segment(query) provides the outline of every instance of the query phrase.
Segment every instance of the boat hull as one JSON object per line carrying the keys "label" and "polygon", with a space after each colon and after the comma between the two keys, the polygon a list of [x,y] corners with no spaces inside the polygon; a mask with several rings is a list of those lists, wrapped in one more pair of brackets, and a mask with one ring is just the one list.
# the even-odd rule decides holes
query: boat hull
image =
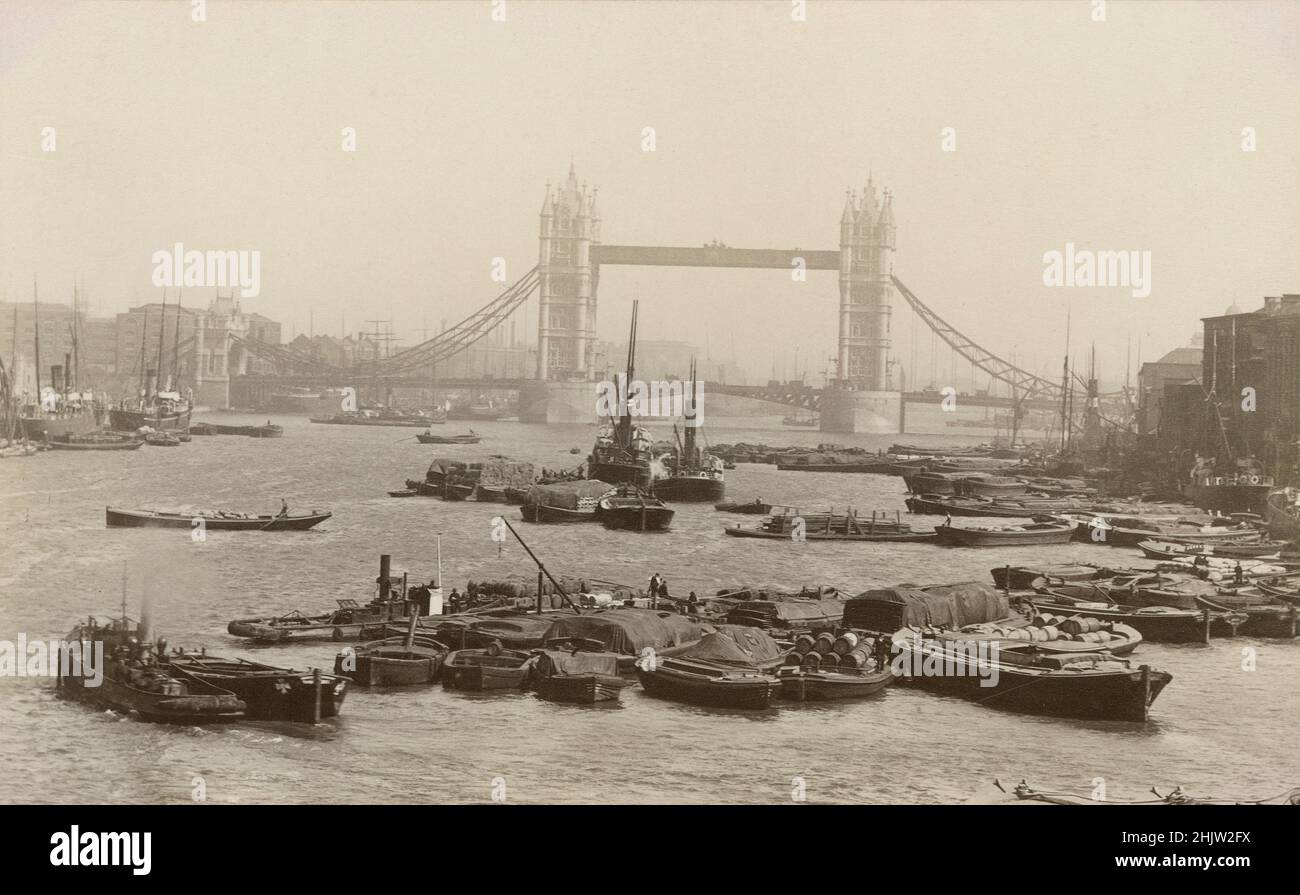
{"label": "boat hull", "polygon": [[111,527],[194,528],[194,519],[202,519],[205,530],[241,530],[276,531],[309,529],[331,517],[332,513],[321,513],[298,516],[279,517],[268,515],[261,515],[251,518],[231,518],[199,515],[162,514],[106,508],[106,524]]}
{"label": "boat hull", "polygon": [[135,450],[143,446],[145,442],[141,439],[114,442],[110,441],[97,442],[91,441],[79,442],[58,441],[54,440],[47,442],[49,449],[67,451],[114,451]]}
{"label": "boat hull", "polygon": [[246,704],[246,717],[259,720],[283,720],[309,723],[324,718],[336,717],[339,713],[347,692],[347,680],[329,675],[322,675],[318,692],[311,674],[298,672],[247,674],[232,674],[212,673],[172,663],[170,667],[177,675],[190,679],[198,679],[231,692]]}
{"label": "boat hull", "polygon": [[168,431],[189,429],[191,413],[189,409],[177,412],[165,413],[126,410],[114,408],[110,410],[110,428],[116,431],[134,431],[146,426],[154,429]]}
{"label": "boat hull", "polygon": [[781,698],[794,701],[820,701],[871,697],[884,691],[894,680],[893,672],[888,670],[860,675],[830,671],[811,671],[801,669],[781,674]]}
{"label": "boat hull", "polygon": [[1042,612],[1072,616],[1087,616],[1103,621],[1118,622],[1133,628],[1139,632],[1145,641],[1167,643],[1208,643],[1215,630],[1211,620],[1205,613],[1189,610],[1156,613],[1128,612],[1117,609],[1105,609],[1089,607],[1078,607],[1070,603],[1033,598],[1033,605]]}
{"label": "boat hull", "polygon": [[481,691],[501,689],[518,689],[522,687],[526,677],[526,668],[505,668],[477,665],[458,665],[454,667],[446,667],[442,684],[447,688],[474,691]]}
{"label": "boat hull", "polygon": [[558,674],[540,678],[537,682],[537,692],[540,697],[549,701],[582,704],[593,704],[597,702],[618,700],[622,690],[627,686],[628,682],[618,677],[596,673],[582,673],[578,674]]}
{"label": "boat hull", "polygon": [[1004,547],[1067,543],[1075,538],[1074,526],[1068,524],[1040,530],[1008,531],[978,530],[945,525],[937,528],[935,533],[939,543],[951,546],[974,547]]}
{"label": "boat hull", "polygon": [[412,658],[399,658],[367,655],[359,652],[353,655],[355,670],[347,670],[348,659],[343,654],[335,658],[335,673],[349,677],[358,686],[372,687],[409,686],[431,683],[438,679],[442,664],[441,657],[435,656]]}
{"label": "boat hull", "polygon": [[642,489],[649,489],[652,482],[652,474],[648,463],[621,463],[606,461],[589,460],[588,465],[587,478],[613,484],[633,484]]}
{"label": "boat hull", "polygon": [[677,671],[660,663],[652,672],[638,666],[636,671],[643,688],[651,696],[708,706],[739,709],[769,709],[774,692],[780,687],[780,679],[773,675],[754,673],[743,674],[731,672],[715,677]]}
{"label": "boat hull", "polygon": [[721,501],[725,494],[725,484],[723,480],[684,476],[670,476],[653,481],[651,493],[660,499],[677,502],[714,502]]}
{"label": "boat hull", "polygon": [[550,524],[592,522],[598,521],[595,511],[572,510],[568,509],[535,504],[526,504],[521,507],[521,514],[525,521]]}
{"label": "boat hull", "polygon": [[610,529],[640,531],[663,531],[669,528],[675,513],[672,509],[664,507],[614,507],[610,508],[598,507],[596,517],[605,527]]}
{"label": "boat hull", "polygon": [[1193,504],[1203,509],[1219,511],[1224,514],[1241,513],[1264,514],[1271,485],[1237,484],[1212,485],[1194,484],[1187,487],[1187,495]]}
{"label": "boat hull", "polygon": [[[896,532],[858,533],[826,532],[805,530],[801,539],[808,541],[839,541],[917,543],[935,541],[934,532]],[[724,529],[726,535],[735,537],[793,541],[793,532],[770,531],[732,526]]]}
{"label": "boat hull", "polygon": [[[938,692],[976,700],[982,705],[1028,713],[1090,719],[1143,722],[1148,720],[1150,706],[1172,678],[1171,674],[1153,669],[1127,669],[1110,672],[1036,672],[999,665],[997,676],[976,674],[924,675],[904,677],[907,682]],[[989,687],[980,684],[992,682]]]}
{"label": "boat hull", "polygon": [[144,720],[157,723],[194,724],[228,723],[245,717],[245,704],[230,692],[169,695],[140,690],[110,676],[106,675],[98,687],[85,687],[81,678],[60,678],[59,687],[62,695],[79,701],[125,713],[133,714]]}
{"label": "boat hull", "polygon": [[100,421],[98,415],[92,412],[87,412],[68,416],[38,417],[22,417],[22,428],[24,436],[28,439],[34,441],[63,439],[90,434],[99,429]]}

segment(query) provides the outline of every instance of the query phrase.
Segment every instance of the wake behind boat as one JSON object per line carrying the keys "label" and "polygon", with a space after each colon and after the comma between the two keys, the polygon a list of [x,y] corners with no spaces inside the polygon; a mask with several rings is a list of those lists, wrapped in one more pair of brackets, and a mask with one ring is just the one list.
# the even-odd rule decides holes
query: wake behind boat
{"label": "wake behind boat", "polygon": [[210,530],[249,530],[270,531],[303,530],[309,529],[331,517],[331,512],[316,512],[298,515],[280,514],[276,515],[229,512],[225,511],[202,511],[191,513],[169,512],[140,509],[121,509],[106,507],[106,522],[109,527],[137,527],[194,528],[196,520],[201,520],[204,527]]}

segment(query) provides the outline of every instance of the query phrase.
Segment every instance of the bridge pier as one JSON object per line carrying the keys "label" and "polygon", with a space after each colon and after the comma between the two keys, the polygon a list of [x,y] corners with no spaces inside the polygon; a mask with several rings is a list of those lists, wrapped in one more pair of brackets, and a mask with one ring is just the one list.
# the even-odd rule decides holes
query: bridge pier
{"label": "bridge pier", "polygon": [[518,415],[521,422],[553,424],[562,423],[588,423],[596,420],[596,387],[592,382],[568,380],[525,380],[520,387]]}
{"label": "bridge pier", "polygon": [[902,393],[897,391],[865,391],[842,389],[828,389],[822,394],[819,411],[821,431],[835,433],[899,434],[902,424]]}

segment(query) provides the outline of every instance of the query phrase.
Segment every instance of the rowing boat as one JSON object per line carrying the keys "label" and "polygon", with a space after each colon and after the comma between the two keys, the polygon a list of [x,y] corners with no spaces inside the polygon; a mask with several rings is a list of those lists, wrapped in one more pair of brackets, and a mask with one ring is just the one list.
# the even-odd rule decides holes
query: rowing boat
{"label": "rowing boat", "polygon": [[1017,525],[990,527],[958,527],[949,523],[936,528],[935,534],[939,543],[952,546],[979,547],[999,547],[1065,543],[1073,539],[1076,527],[1072,521],[1053,521],[1047,522],[1036,522]]}
{"label": "rowing boat", "polygon": [[353,648],[346,648],[337,655],[335,661],[335,673],[346,676],[360,686],[408,686],[428,683],[436,681],[450,649],[432,638],[407,635],[396,636],[361,644]]}
{"label": "rowing boat", "polygon": [[106,507],[106,524],[110,527],[134,527],[197,528],[200,524],[207,530],[238,530],[277,531],[309,529],[330,518],[332,514],[328,512],[316,512],[299,515],[281,515],[217,512],[182,513],[142,510],[118,509]]}
{"label": "rowing boat", "polygon": [[442,682],[445,688],[477,691],[501,689],[518,689],[524,685],[531,669],[530,653],[504,649],[497,643],[482,649],[463,649],[454,651],[447,656],[443,666]]}

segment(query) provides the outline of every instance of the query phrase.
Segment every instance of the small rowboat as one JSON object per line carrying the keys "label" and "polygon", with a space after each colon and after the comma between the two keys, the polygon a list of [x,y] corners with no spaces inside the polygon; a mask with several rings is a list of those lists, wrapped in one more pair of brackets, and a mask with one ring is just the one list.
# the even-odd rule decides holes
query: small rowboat
{"label": "small rowboat", "polygon": [[150,446],[161,447],[173,447],[181,445],[181,440],[175,436],[168,433],[159,431],[146,434],[143,441]]}
{"label": "small rowboat", "polygon": [[113,451],[134,450],[142,447],[146,442],[142,439],[128,438],[114,439],[85,438],[85,439],[63,441],[53,440],[45,442],[51,450],[74,451]]}
{"label": "small rowboat", "polygon": [[718,511],[750,515],[766,515],[770,513],[773,505],[764,503],[756,499],[755,501],[742,503],[738,502],[725,502],[715,504],[714,508]]}
{"label": "small rowboat", "polygon": [[954,546],[977,547],[1000,547],[1063,543],[1071,541],[1076,533],[1073,521],[1051,521],[992,527],[960,527],[948,524],[936,528],[935,533],[939,543]]}
{"label": "small rowboat", "polygon": [[1169,542],[1154,539],[1141,541],[1137,545],[1148,558],[1157,559],[1177,559],[1201,556],[1229,559],[1250,559],[1279,558],[1280,552],[1289,545],[1284,541],[1270,541],[1257,544],[1208,544]]}
{"label": "small rowboat", "polygon": [[1170,643],[1208,643],[1211,636],[1234,636],[1238,627],[1247,620],[1243,613],[1228,613],[1164,606],[1122,607],[1109,600],[1104,591],[1085,585],[1062,585],[1047,589],[1029,599],[1036,611],[1068,615],[1084,615],[1104,621],[1119,623],[1137,630],[1146,641]]}
{"label": "small rowboat", "polygon": [[396,489],[387,491],[387,494],[391,497],[400,498],[413,497],[418,495],[418,490],[407,488],[405,489]]}
{"label": "small rowboat", "polygon": [[201,520],[206,530],[243,530],[276,531],[309,529],[331,517],[329,512],[284,516],[262,515],[239,513],[178,513],[141,510],[117,509],[106,507],[106,522],[109,527],[159,527],[192,529],[195,525],[195,520]]}
{"label": "small rowboat", "polygon": [[473,433],[468,434],[447,436],[441,435],[435,435],[428,432],[417,434],[416,439],[423,444],[477,444],[483,439],[480,435]]}
{"label": "small rowboat", "polygon": [[436,680],[450,649],[432,638],[410,635],[393,637],[361,644],[354,648],[344,649],[335,659],[335,673],[348,677],[360,686],[407,686],[429,683]]}
{"label": "small rowboat", "polygon": [[442,681],[445,688],[477,691],[501,689],[519,689],[525,684],[532,667],[530,654],[521,651],[505,650],[497,643],[483,649],[463,649],[452,652],[444,663]]}

